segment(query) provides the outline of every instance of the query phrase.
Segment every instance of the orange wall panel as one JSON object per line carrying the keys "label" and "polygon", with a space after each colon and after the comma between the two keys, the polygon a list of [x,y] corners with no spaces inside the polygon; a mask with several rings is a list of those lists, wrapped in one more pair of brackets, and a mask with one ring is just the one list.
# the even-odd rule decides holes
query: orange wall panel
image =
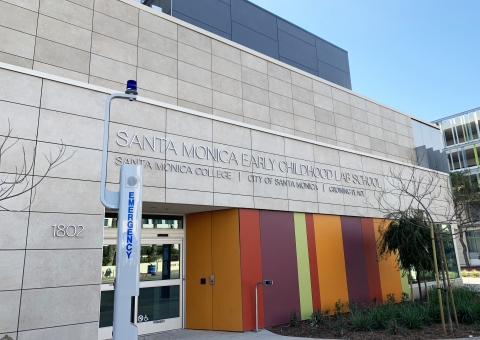
{"label": "orange wall panel", "polygon": [[[243,331],[247,331],[255,329],[255,287],[256,283],[262,280],[261,244],[260,243],[260,216],[258,210],[246,209],[239,209],[240,231],[241,260],[242,282],[242,298],[243,320]],[[264,328],[263,293],[262,285],[259,285],[258,294],[259,308],[259,328]]]}
{"label": "orange wall panel", "polygon": [[238,209],[232,209],[212,212],[212,268],[215,275],[215,284],[213,288],[213,330],[243,331],[242,310],[242,290],[241,281],[240,248],[239,221]]}
{"label": "orange wall panel", "polygon": [[[212,273],[211,242],[211,220],[212,216],[211,212],[190,214],[186,216],[186,283],[186,308],[185,312],[186,324],[186,328],[195,329],[212,329],[212,286],[209,282],[209,278]],[[201,278],[206,278],[206,284],[199,283]]]}
{"label": "orange wall panel", "polygon": [[[393,255],[386,259],[378,262],[380,276],[380,280],[382,293],[383,301],[386,301],[387,294],[395,294],[395,299],[400,302],[402,295],[402,289],[401,278],[400,273],[397,267],[397,255]],[[376,241],[380,236],[378,229],[383,222],[384,224],[383,219],[373,219]]]}
{"label": "orange wall panel", "polygon": [[320,297],[322,309],[329,309],[333,311],[336,302],[340,299],[342,303],[347,303],[349,299],[346,274],[342,234],[342,230],[340,216],[326,215],[319,215],[315,214],[313,217],[314,221],[314,226],[319,283],[320,289]]}

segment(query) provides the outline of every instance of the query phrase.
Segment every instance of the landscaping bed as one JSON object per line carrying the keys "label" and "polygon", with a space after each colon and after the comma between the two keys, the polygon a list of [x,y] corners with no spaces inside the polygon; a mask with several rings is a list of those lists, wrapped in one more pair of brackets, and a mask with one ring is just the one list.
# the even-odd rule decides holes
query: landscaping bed
{"label": "landscaping bed", "polygon": [[432,288],[429,292],[430,298],[428,302],[410,301],[404,301],[397,304],[394,296],[389,296],[388,301],[382,304],[373,303],[369,306],[363,306],[359,308],[352,302],[345,304],[338,301],[333,311],[327,310],[314,312],[309,320],[299,321],[299,311],[292,311],[289,324],[267,328],[271,332],[282,335],[298,337],[335,339],[339,338],[360,340],[361,339],[438,339],[480,337],[480,305],[477,293],[466,287],[459,287],[453,289],[457,309],[457,313],[460,324],[458,328],[455,327],[455,322],[452,311],[452,320],[454,327],[454,333],[449,333],[447,324],[447,334],[443,333],[436,290]]}

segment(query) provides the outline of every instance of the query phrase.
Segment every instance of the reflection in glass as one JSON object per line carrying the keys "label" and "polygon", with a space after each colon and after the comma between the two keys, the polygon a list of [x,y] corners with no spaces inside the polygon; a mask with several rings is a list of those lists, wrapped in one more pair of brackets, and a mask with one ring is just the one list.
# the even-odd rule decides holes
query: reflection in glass
{"label": "reflection in glass", "polygon": [[140,281],[166,280],[173,279],[180,279],[180,244],[150,244],[150,245],[141,245],[140,272]]}
{"label": "reflection in glass", "polygon": [[100,313],[99,326],[100,328],[113,326],[114,304],[114,291],[112,290],[110,291],[102,291],[101,294]]}
{"label": "reflection in glass", "polygon": [[[183,229],[183,218],[179,216],[152,215],[151,215],[142,215],[142,229]],[[104,228],[117,228],[117,214],[107,213],[104,219]]]}
{"label": "reflection in glass", "polygon": [[138,300],[137,322],[161,320],[179,317],[179,306],[180,302],[179,298],[180,294],[180,288],[179,284],[174,286],[155,287],[147,288],[141,288]]}
{"label": "reflection in glass", "polygon": [[116,276],[116,245],[104,245],[103,248],[102,267],[101,276],[102,280],[102,284],[112,284]]}
{"label": "reflection in glass", "polygon": [[[180,279],[180,244],[147,244],[141,245],[140,264],[140,281],[145,281]],[[103,245],[102,271],[101,274],[102,284],[112,284],[116,276],[116,245]]]}

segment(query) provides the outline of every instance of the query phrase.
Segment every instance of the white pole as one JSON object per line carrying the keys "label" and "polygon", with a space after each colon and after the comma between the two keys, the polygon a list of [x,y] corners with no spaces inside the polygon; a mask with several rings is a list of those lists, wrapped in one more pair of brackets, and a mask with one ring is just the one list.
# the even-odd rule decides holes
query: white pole
{"label": "white pole", "polygon": [[135,165],[122,165],[120,172],[120,192],[114,192],[106,189],[107,158],[111,101],[115,98],[127,99],[131,101],[136,99],[136,81],[128,80],[127,85],[127,90],[125,94],[117,93],[110,95],[107,99],[105,107],[105,113],[102,160],[100,198],[103,205],[108,208],[118,210],[116,261],[116,277],[114,287],[114,307],[113,340],[138,340],[138,327],[131,321],[132,297],[139,296],[139,279],[142,202],[143,167]]}
{"label": "white pole", "polygon": [[255,288],[255,297],[256,315],[256,328],[255,332],[259,333],[258,322],[258,285],[263,283],[261,282],[257,282]]}

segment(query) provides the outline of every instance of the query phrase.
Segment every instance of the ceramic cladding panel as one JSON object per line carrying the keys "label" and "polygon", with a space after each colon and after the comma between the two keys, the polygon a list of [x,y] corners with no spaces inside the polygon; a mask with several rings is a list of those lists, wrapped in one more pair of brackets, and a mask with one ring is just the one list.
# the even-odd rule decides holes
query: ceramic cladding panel
{"label": "ceramic cladding panel", "polygon": [[[291,311],[297,310],[303,320],[308,319],[314,310],[323,309],[334,310],[335,304],[338,300],[346,304],[350,299],[358,304],[369,304],[374,298],[381,303],[387,294],[394,294],[399,301],[402,294],[401,276],[396,267],[396,261],[394,257],[377,262],[376,241],[374,222],[377,229],[381,220],[353,217],[251,210],[240,209],[240,233],[245,235],[248,230],[259,228],[260,232],[241,239],[242,262],[245,254],[253,250],[261,253],[261,257],[248,259],[248,265],[242,264],[242,284],[246,286],[247,282],[252,286],[253,281],[274,280],[273,286],[262,286],[262,299],[259,300],[263,310],[260,314],[260,327],[266,327],[289,322]],[[245,332],[253,328],[254,309],[243,310]],[[257,278],[251,278],[249,273],[244,280],[244,274],[248,267],[262,267],[262,272],[257,272]],[[252,306],[252,296],[243,290],[243,306]]]}
{"label": "ceramic cladding panel", "polygon": [[[304,75],[174,22],[170,17],[133,2],[113,0],[90,0],[81,2],[41,0],[22,5],[0,1],[0,61],[124,92],[126,79],[137,79],[141,96],[293,135],[401,161],[415,160],[411,119],[403,114],[364,99],[341,87],[328,84],[319,78]],[[340,68],[348,75],[348,56],[341,50],[297,27],[243,0],[225,1],[216,0],[215,11],[221,11],[215,16],[200,11],[193,24],[223,36],[232,34],[233,40],[307,72],[318,71],[320,77],[327,79]],[[191,9],[183,0],[177,2],[177,18],[188,21],[192,19]],[[211,7],[212,1],[203,0],[195,3],[207,9]],[[228,17],[228,12],[232,21],[231,29],[220,17]],[[252,10],[255,14],[255,20],[248,16]],[[299,49],[305,52],[291,54]]]}

